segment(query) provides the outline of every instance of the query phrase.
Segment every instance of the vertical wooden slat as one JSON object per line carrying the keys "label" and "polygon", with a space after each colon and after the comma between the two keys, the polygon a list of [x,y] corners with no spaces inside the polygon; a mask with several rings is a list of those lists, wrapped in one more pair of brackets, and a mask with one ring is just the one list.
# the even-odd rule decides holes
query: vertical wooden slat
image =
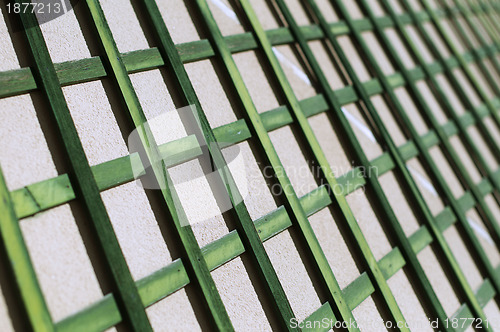
{"label": "vertical wooden slat", "polygon": [[[20,295],[23,308],[28,318],[27,324],[34,332],[45,332],[54,331],[53,323],[42,293],[24,241],[23,235],[20,228],[19,222],[14,211],[9,192],[4,178],[3,173],[0,168],[0,245],[1,247],[0,254],[4,255],[11,271],[2,271],[3,274],[12,273],[16,283],[15,287]],[[23,317],[25,313],[13,313]]]}

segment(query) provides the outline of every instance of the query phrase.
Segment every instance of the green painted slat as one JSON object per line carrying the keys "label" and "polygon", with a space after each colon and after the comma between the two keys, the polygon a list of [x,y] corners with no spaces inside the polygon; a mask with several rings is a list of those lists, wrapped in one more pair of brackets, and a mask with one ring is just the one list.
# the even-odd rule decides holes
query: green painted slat
{"label": "green painted slat", "polygon": [[476,118],[469,112],[467,112],[461,117],[459,121],[461,126],[466,127],[476,124]]}
{"label": "green painted slat", "polygon": [[379,261],[379,266],[386,280],[387,280],[403,267],[406,263],[398,247],[393,249],[385,256]]}
{"label": "green painted slat", "polygon": [[[236,231],[232,231],[222,238],[207,245],[202,250],[210,270],[212,270],[226,263],[246,251]],[[262,217],[255,221],[255,227],[260,238],[263,242],[280,233],[291,226],[291,222],[284,208],[282,207]]]}
{"label": "green painted slat", "polygon": [[[426,147],[429,146],[433,146],[439,143],[439,138],[435,131],[430,131],[422,140],[420,143]],[[417,150],[418,152],[419,150],[419,144],[416,140],[415,142]],[[417,134],[416,137],[416,139],[419,139]]]}
{"label": "green painted slat", "polygon": [[490,281],[489,279],[485,279],[479,288],[476,292],[476,296],[478,299],[478,301],[483,308],[487,305],[490,300],[494,298],[497,292],[495,291],[494,287]]}
{"label": "green painted slat", "polygon": [[[339,187],[337,189],[339,194],[347,195],[363,187],[366,183],[363,173],[358,166],[351,171],[341,176],[337,179]],[[373,166],[377,167],[376,165]]]}
{"label": "green painted slat", "polygon": [[436,216],[435,221],[438,228],[441,232],[443,232],[457,221],[456,215],[453,212],[450,207],[446,207],[445,209]]}
{"label": "green painted slat", "polygon": [[462,213],[464,213],[468,211],[473,208],[476,204],[476,202],[473,195],[470,192],[466,192],[457,202],[460,208]]}
{"label": "green painted slat", "polygon": [[114,187],[134,180],[134,169],[138,174],[145,174],[145,170],[138,153],[133,153],[133,154],[106,162],[92,167],[92,171],[97,184],[100,191],[106,190]]}
{"label": "green painted slat", "polygon": [[54,65],[59,82],[62,86],[71,85],[79,83],[87,82],[106,77],[107,75],[102,63],[98,57],[93,57],[86,59],[76,60],[59,63]]}
{"label": "green painted slat", "polygon": [[[487,106],[484,104],[483,104],[476,108],[476,112],[481,119],[483,119],[488,116],[490,115],[490,113]],[[498,105],[494,105],[496,106],[494,107],[498,109],[499,106]],[[492,101],[493,104],[496,104],[494,103],[496,102]]]}
{"label": "green painted slat", "polygon": [[[38,282],[20,227],[18,220],[15,214],[3,173],[0,168],[0,254],[6,258],[9,271],[2,271],[2,273],[13,275],[16,284],[10,286],[17,289],[21,299],[23,309],[26,313],[28,321],[26,325],[34,331],[54,331],[53,323]],[[16,313],[21,316],[24,313]]]}
{"label": "green painted slat", "polygon": [[304,114],[307,118],[312,116],[328,110],[328,105],[325,99],[322,95],[316,95],[316,96],[305,99],[301,101],[300,102],[301,109],[303,110]]}
{"label": "green painted slat", "polygon": [[478,183],[477,187],[479,191],[483,198],[484,197],[486,196],[493,191],[493,187],[490,181],[486,178],[485,178],[479,183]]}
{"label": "green painted slat", "polygon": [[369,276],[366,272],[363,272],[358,278],[346,287],[343,291],[344,296],[348,301],[348,305],[351,310],[355,308],[364,301],[368,297],[375,292],[375,288],[374,288]]}
{"label": "green painted slat", "polygon": [[410,242],[415,253],[417,254],[433,241],[432,235],[430,233],[425,225],[423,225],[414,233],[409,237]]}
{"label": "green painted slat", "polygon": [[459,129],[458,128],[455,124],[455,123],[451,121],[447,123],[447,125],[443,127],[444,134],[445,132],[447,136],[450,137],[454,135],[459,133]]}
{"label": "green painted slat", "polygon": [[321,210],[332,203],[328,189],[324,184],[309,193],[301,197],[300,201],[305,212],[307,216],[309,216]]}
{"label": "green painted slat", "polygon": [[[417,156],[418,156],[419,152],[414,142],[413,141],[409,141],[399,148],[399,150],[400,154],[403,159],[403,160],[407,161]],[[427,141],[428,142],[432,142],[434,141],[426,138],[427,134],[422,137],[422,139]],[[429,136],[433,135],[429,132]]]}
{"label": "green painted slat", "polygon": [[[267,215],[260,218],[255,221],[255,226],[260,237],[262,241],[266,241],[276,235],[280,233],[293,225],[290,219],[283,206],[272,212]],[[308,215],[313,215],[316,211],[314,210],[307,210]],[[300,204],[303,204],[302,200]]]}
{"label": "green painted slat", "polygon": [[154,175],[161,187],[161,193],[174,223],[176,234],[183,246],[182,253],[191,282],[198,288],[202,303],[209,313],[212,325],[220,330],[229,331],[233,330],[231,322],[202,254],[175,190],[168,185],[172,183],[161,155],[160,149],[156,143],[136,94],[121,58],[109,27],[106,21],[102,8],[97,0],[87,0],[86,4],[94,27],[98,35],[100,47],[103,54],[103,63],[114,83],[120,93],[125,110],[128,114],[130,120],[138,131],[139,136]]}
{"label": "green painted slat", "polygon": [[213,132],[218,143],[221,149],[222,148],[245,141],[251,137],[250,131],[246,123],[242,118],[232,123],[215,128]]}
{"label": "green painted slat", "polygon": [[184,264],[183,264],[181,259],[176,259],[166,267],[159,270],[146,277],[139,280],[137,284],[142,303],[146,307],[151,305],[185,286],[190,283],[190,280]]}
{"label": "green painted slat", "polygon": [[324,319],[327,319],[329,321],[337,322],[335,315],[329,303],[326,302],[317,310],[312,314],[305,319],[301,324],[303,326],[302,331],[306,331],[310,332],[317,331],[328,331],[332,329],[328,326],[324,326],[322,325],[318,327],[314,322],[320,322]]}
{"label": "green painted slat", "polygon": [[277,108],[270,111],[265,112],[261,114],[263,124],[267,131],[271,131],[282,127],[291,124],[293,120],[287,107],[285,106],[281,106]]}
{"label": "green painted slat", "polygon": [[122,321],[122,317],[120,316],[120,312],[115,300],[111,294],[109,294],[95,304],[73,315],[72,315],[57,323],[55,327],[57,332],[95,332],[104,331],[112,327],[121,321]]}
{"label": "green painted slat", "polygon": [[[462,332],[466,330],[470,325],[470,322],[466,319],[475,317],[474,316],[474,315],[467,304],[462,304],[459,309],[447,322],[448,325],[452,326],[453,322],[452,319],[457,319],[460,321],[460,325],[453,330],[458,331]],[[458,325],[458,320],[457,323]]]}
{"label": "green painted slat", "polygon": [[385,174],[387,172],[391,171],[395,166],[393,160],[389,154],[385,153],[384,153],[371,162],[371,165],[375,167],[377,170],[376,174],[381,175]]}
{"label": "green painted slat", "polygon": [[[76,198],[67,173],[58,177],[39,182],[11,192],[12,201],[17,217],[22,218],[29,216],[44,210],[49,209],[72,200]],[[50,193],[47,195],[44,193]]]}
{"label": "green painted slat", "polygon": [[22,68],[22,69],[0,72],[0,97],[4,98],[18,94],[27,91],[35,90],[37,86],[32,74],[30,68]]}
{"label": "green painted slat", "polygon": [[123,319],[136,331],[147,331],[152,329],[139,297],[137,289],[126,263],[100,195],[97,185],[93,176],[68,108],[44,39],[34,13],[27,11],[20,15],[33,63],[32,69],[37,85],[42,91],[49,106],[66,154],[69,160],[69,178],[76,193],[76,197],[80,198],[91,225],[92,236],[96,238],[100,246],[99,251],[103,256],[104,267],[106,272],[110,274],[110,287],[117,301]]}

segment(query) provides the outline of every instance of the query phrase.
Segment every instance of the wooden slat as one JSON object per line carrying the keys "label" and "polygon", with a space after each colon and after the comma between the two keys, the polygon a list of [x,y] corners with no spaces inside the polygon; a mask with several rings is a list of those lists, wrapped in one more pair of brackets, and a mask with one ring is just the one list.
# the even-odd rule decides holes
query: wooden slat
{"label": "wooden slat", "polygon": [[[22,305],[22,307],[27,317],[26,328],[30,328],[34,331],[54,331],[53,323],[44,298],[41,291],[20,227],[18,220],[15,214],[3,173],[0,168],[0,253],[5,259],[8,270],[3,272],[5,276],[9,275],[13,276],[15,283],[12,287],[18,290]],[[23,317],[24,313],[16,313]]]}

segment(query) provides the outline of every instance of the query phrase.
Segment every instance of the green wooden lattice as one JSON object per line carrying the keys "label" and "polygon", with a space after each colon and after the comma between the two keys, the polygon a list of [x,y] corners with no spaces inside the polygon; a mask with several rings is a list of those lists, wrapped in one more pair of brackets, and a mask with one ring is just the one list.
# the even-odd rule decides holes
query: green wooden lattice
{"label": "green wooden lattice", "polygon": [[[409,330],[404,324],[405,320],[387,280],[404,268],[426,313],[431,320],[438,319],[442,331],[464,330],[473,323],[455,328],[445,323],[448,317],[417,256],[425,248],[433,246],[462,305],[452,318],[475,318],[485,330],[493,330],[483,309],[490,302],[500,303],[500,266],[493,266],[468,221],[465,213],[476,209],[496,246],[500,248],[500,216],[494,214],[484,199],[490,195],[500,206],[500,169],[492,169],[468,130],[477,127],[495,159],[500,164],[500,148],[484,120],[489,117],[500,130],[500,84],[491,69],[500,77],[500,2],[492,0],[420,0],[421,9],[415,9],[413,0],[380,0],[385,15],[376,16],[371,0],[355,1],[365,17],[354,20],[345,5],[346,0],[329,0],[339,18],[337,22],[328,22],[315,0],[301,0],[313,24],[299,27],[285,0],[269,0],[270,7],[281,20],[281,28],[264,31],[250,0],[233,1],[246,33],[223,36],[206,0],[189,1],[207,38],[183,44],[175,44],[154,0],[138,0],[137,4],[147,17],[156,47],[124,53],[119,52],[98,0],[86,0],[81,2],[89,14],[89,23],[99,45],[100,56],[53,64],[35,16],[30,13],[20,14],[32,62],[32,66],[0,73],[0,99],[41,91],[52,113],[52,120],[64,147],[64,154],[70,162],[68,173],[9,192],[0,171],[0,253],[8,263],[28,327],[36,331],[101,331],[121,323],[135,331],[152,330],[145,309],[188,285],[194,285],[212,327],[218,330],[234,330],[233,325],[211,275],[212,271],[244,253],[248,255],[266,292],[277,330],[293,330],[289,322],[296,316],[262,243],[289,228],[296,230],[317,279],[317,286],[325,301],[304,322],[320,321],[324,319],[354,321],[353,310],[370,296],[376,297],[378,309],[385,320],[402,323],[400,330]],[[61,87],[99,80],[107,77],[121,100],[129,125],[143,132],[141,141],[156,178],[168,178],[167,167],[198,158],[202,153],[199,142],[208,142],[209,153],[234,207],[230,214],[236,226],[229,234],[203,247],[199,246],[190,226],[183,226],[187,217],[179,207],[179,199],[174,189],[161,189],[162,208],[170,214],[175,236],[182,245],[181,255],[167,266],[134,283],[99,193],[134,180],[133,169],[144,168],[137,153],[90,167],[63,95]],[[84,310],[56,322],[52,320],[34,271],[18,221],[69,202],[79,199],[85,209],[111,281],[111,292]],[[157,146],[128,74],[162,68],[172,76],[180,104],[196,106],[202,129],[201,137],[193,135]],[[246,141],[262,151],[265,163],[273,168],[277,181],[284,190],[280,198],[284,205],[256,220],[252,221],[220,149]],[[211,127],[185,69],[184,64],[208,59],[218,64],[235,94],[242,116],[238,121],[215,128]],[[337,221],[349,231],[348,247],[359,253],[355,261],[362,272],[347,288],[341,289],[308,219],[312,215],[326,208],[336,211]],[[299,198],[294,190],[268,133],[286,126],[293,126],[295,134],[306,144],[304,151],[321,170],[318,188]],[[256,51],[269,70],[268,75],[280,97],[282,106],[259,114],[232,56],[247,51]],[[371,203],[377,205],[377,213],[393,246],[389,253],[377,261],[345,197],[364,188]],[[320,113],[326,113],[344,139],[343,146],[355,162],[353,169],[343,176],[335,177],[308,119]],[[309,68],[316,96],[299,101],[272,47],[289,44],[300,51]],[[378,179],[389,171],[394,173],[421,225],[415,233],[407,237]],[[478,289],[471,288],[443,233],[455,225],[469,244],[468,249],[484,279]],[[360,107],[384,152],[370,161],[341,107],[354,103]],[[313,41],[321,41],[331,46],[348,86],[333,91],[309,43]],[[406,164],[415,158],[421,162],[446,206],[438,215],[433,215]],[[408,140],[398,147],[372,101],[378,95],[382,95]],[[346,35],[356,46],[373,78],[362,83],[337,39]],[[442,150],[464,189],[462,197],[455,197],[430,152],[435,146]],[[395,91],[400,88],[406,89],[429,129],[427,133],[420,135]],[[365,32],[373,32],[396,72],[386,76],[365,38]],[[457,136],[469,152],[483,179],[476,184],[450,140]],[[439,122],[418,85],[426,81],[448,119],[444,124]],[[394,28],[417,66],[407,69],[386,30]],[[457,113],[437,77],[446,78],[466,110],[463,114]],[[482,102],[475,106],[454,73],[460,70]],[[414,26],[434,60],[428,63],[407,29]],[[443,56],[425,26],[432,25],[451,56]],[[453,26],[466,52],[462,52],[443,24],[445,20]],[[377,176],[363,176],[363,168],[378,168]],[[162,157],[173,155],[177,158],[166,163]],[[394,2],[398,3],[404,12],[396,12]],[[485,83],[494,94],[493,99],[485,89]],[[479,68],[479,75],[471,69],[472,64]],[[223,141],[225,146],[210,144]]]}

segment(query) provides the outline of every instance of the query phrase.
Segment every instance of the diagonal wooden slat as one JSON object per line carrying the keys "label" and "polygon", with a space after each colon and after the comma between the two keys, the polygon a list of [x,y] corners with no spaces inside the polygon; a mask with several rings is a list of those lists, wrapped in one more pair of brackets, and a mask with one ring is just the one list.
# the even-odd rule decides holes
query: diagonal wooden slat
{"label": "diagonal wooden slat", "polygon": [[15,313],[21,316],[27,315],[27,327],[36,332],[55,331],[52,320],[34,270],[20,227],[19,222],[15,214],[11,199],[4,177],[3,173],[0,168],[0,254],[7,258],[9,271],[1,271],[7,275],[11,273],[15,280],[16,285],[12,285],[18,291],[25,313]]}

